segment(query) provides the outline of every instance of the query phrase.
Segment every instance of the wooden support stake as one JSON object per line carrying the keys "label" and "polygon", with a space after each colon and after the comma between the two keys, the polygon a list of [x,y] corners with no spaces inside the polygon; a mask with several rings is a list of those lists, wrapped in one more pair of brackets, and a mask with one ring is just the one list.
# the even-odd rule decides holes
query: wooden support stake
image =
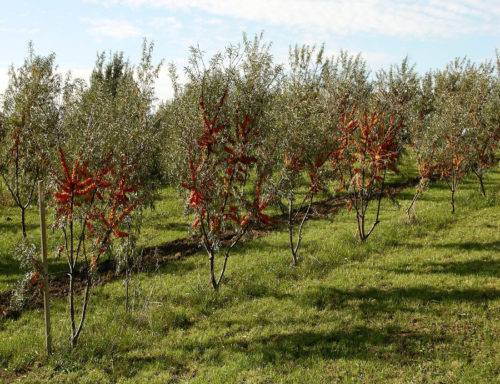
{"label": "wooden support stake", "polygon": [[40,217],[41,239],[43,278],[43,297],[45,321],[46,347],[48,356],[52,351],[51,340],[50,321],[49,298],[49,286],[48,273],[47,250],[46,230],[45,209],[45,201],[43,187],[43,183],[40,179],[38,183],[39,203]]}

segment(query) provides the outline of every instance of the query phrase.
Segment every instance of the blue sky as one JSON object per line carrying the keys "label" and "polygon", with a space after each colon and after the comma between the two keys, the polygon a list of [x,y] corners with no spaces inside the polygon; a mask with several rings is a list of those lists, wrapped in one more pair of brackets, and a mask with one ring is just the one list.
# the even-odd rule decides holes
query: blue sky
{"label": "blue sky", "polygon": [[[189,46],[197,44],[209,54],[221,49],[229,42],[238,43],[244,30],[249,36],[264,31],[265,40],[273,42],[273,52],[278,63],[287,60],[289,46],[298,43],[319,44],[324,43],[328,54],[336,54],[341,48],[353,53],[361,52],[373,71],[399,61],[408,54],[420,72],[441,67],[457,56],[467,56],[476,61],[494,57],[495,48],[500,48],[500,0],[464,0],[450,1],[428,0],[421,1],[407,0],[246,0],[1,0],[0,27],[0,93],[6,88],[8,66],[21,64],[27,52],[27,42],[33,40],[37,54],[55,52],[61,72],[71,69],[75,76],[87,77],[93,67],[97,51],[122,51],[134,63],[139,59],[143,37],[155,42],[155,60],[173,61],[181,68],[186,61]],[[167,98],[171,93],[168,77],[164,69],[156,86],[159,98]]]}

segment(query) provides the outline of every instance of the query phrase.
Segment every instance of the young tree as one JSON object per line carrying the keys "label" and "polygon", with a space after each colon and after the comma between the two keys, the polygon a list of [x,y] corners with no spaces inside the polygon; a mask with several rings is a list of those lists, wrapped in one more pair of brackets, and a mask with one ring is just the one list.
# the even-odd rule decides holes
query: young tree
{"label": "young tree", "polygon": [[412,200],[406,210],[407,215],[409,223],[413,222],[412,221],[412,215],[409,213],[413,210],[413,217],[417,216],[416,215],[414,206],[418,198],[423,192],[427,187],[432,177],[436,172],[440,165],[436,159],[433,151],[426,148],[428,151],[421,149],[416,153],[417,163],[417,168],[419,175],[418,177],[419,179],[414,196]]}
{"label": "young tree", "polygon": [[[340,190],[345,188],[348,194],[349,204],[349,210],[355,207],[359,237],[361,241],[365,241],[372,233],[379,222],[380,207],[383,194],[388,192],[384,190],[386,171],[390,169],[397,172],[395,165],[398,155],[397,137],[402,124],[402,120],[397,120],[398,116],[394,115],[387,126],[385,122],[385,115],[376,109],[370,113],[365,110],[356,117],[356,112],[354,108],[349,112],[345,112],[340,121],[339,128],[341,132],[340,140],[340,146],[332,163],[338,180],[341,185]],[[369,204],[374,198],[377,198],[377,207],[375,219],[369,230],[366,229],[367,212]]]}
{"label": "young tree", "polygon": [[438,142],[439,151],[437,155],[440,165],[439,171],[442,179],[446,182],[450,190],[450,202],[453,214],[455,210],[455,194],[462,175],[470,169],[471,164],[477,164],[481,150],[471,150],[471,146],[478,146],[477,136],[482,137],[481,133],[473,128],[479,127],[477,114],[483,107],[485,90],[481,80],[482,76],[479,68],[467,59],[456,59],[443,70],[434,72],[435,95],[434,104],[434,112],[430,120],[431,135]]}
{"label": "young tree", "polygon": [[[289,65],[290,71],[284,82],[283,90],[274,105],[276,115],[277,133],[280,139],[279,153],[282,157],[277,164],[276,174],[280,206],[283,212],[287,214],[287,225],[289,233],[289,242],[292,259],[292,265],[297,265],[298,259],[298,252],[302,239],[302,231],[309,214],[315,195],[325,187],[328,178],[327,163],[333,151],[333,136],[334,132],[331,128],[331,121],[324,107],[324,79],[329,64],[323,57],[323,47],[316,53],[315,47],[304,46],[300,47],[296,46],[290,53]],[[298,191],[302,184],[304,171],[308,173],[309,181],[304,196],[299,205],[295,204]],[[296,241],[294,237],[294,225],[298,218],[299,223]],[[282,199],[288,202],[282,205]]]}
{"label": "young tree", "polygon": [[413,148],[419,175],[419,181],[413,198],[406,210],[409,224],[416,215],[414,206],[418,198],[428,186],[431,178],[437,174],[440,167],[439,158],[438,154],[440,150],[439,141],[442,138],[435,136],[435,132],[429,124],[432,120],[432,117],[435,112],[434,108],[435,100],[433,76],[432,72],[427,72],[419,81],[418,91],[416,93],[414,106],[416,111],[416,117],[410,122],[409,139]]}
{"label": "young tree", "polygon": [[[155,176],[160,132],[153,110],[154,92],[153,85],[159,69],[151,64],[152,45],[148,46],[145,41],[143,48],[143,59],[136,69],[126,63],[121,63],[122,57],[115,55],[113,61],[105,66],[110,70],[104,70],[103,57],[99,58],[89,86],[81,81],[67,81],[64,90],[64,103],[61,109],[61,124],[57,141],[60,148],[57,159],[52,160],[52,182],[56,211],[56,225],[63,234],[63,243],[60,248],[67,258],[70,279],[69,290],[72,347],[76,346],[84,324],[92,281],[101,255],[115,256],[111,247],[112,239],[128,237],[129,229],[135,222],[131,212],[140,212],[141,207],[153,200],[155,188],[160,184]],[[74,302],[74,283],[76,276],[81,273],[85,279],[86,287],[78,324]]]}
{"label": "young tree", "polygon": [[439,169],[441,177],[449,187],[451,193],[450,202],[452,209],[451,213],[455,213],[455,194],[458,185],[467,169],[466,155],[466,151],[464,148],[464,141],[461,135],[457,134],[449,136],[445,135],[446,143],[440,159],[440,167]]}
{"label": "young tree", "polygon": [[[255,154],[259,136],[258,128],[252,122],[252,117],[246,113],[241,119],[237,109],[235,113],[234,126],[224,126],[217,121],[217,112],[209,116],[202,99],[201,104],[206,130],[205,134],[196,140],[196,147],[189,151],[190,181],[182,186],[191,192],[188,202],[196,218],[192,225],[193,229],[200,229],[202,243],[209,256],[210,268],[210,278],[214,289],[218,289],[224,274],[230,252],[246,232],[250,225],[260,221],[265,224],[270,224],[271,220],[263,211],[270,197],[262,193],[262,188],[268,176]],[[215,275],[215,255],[221,246],[223,233],[230,228],[235,232],[224,252],[224,261],[218,279]],[[245,186],[251,167],[256,167],[257,181],[251,194],[245,192]],[[219,102],[223,103],[224,95]]]}
{"label": "young tree", "polygon": [[494,68],[490,62],[485,62],[480,65],[475,72],[473,78],[472,94],[469,103],[469,111],[470,127],[467,136],[467,140],[470,144],[468,148],[468,165],[470,169],[476,176],[479,182],[481,194],[486,195],[483,178],[494,163],[500,139],[500,84],[498,76],[493,76]]}
{"label": "young tree", "polygon": [[51,150],[55,131],[58,124],[58,99],[60,92],[61,78],[56,72],[55,55],[51,54],[45,57],[36,55],[30,42],[28,50],[28,56],[21,67],[16,69],[12,66],[9,70],[9,80],[8,87],[3,97],[3,110],[0,116],[0,174],[4,183],[17,207],[21,210],[21,221],[23,237],[27,237],[25,215],[26,210],[33,200],[37,181],[44,176],[46,159]]}
{"label": "young tree", "polygon": [[[272,87],[281,69],[273,65],[268,45],[262,44],[260,36],[251,41],[244,39],[242,48],[233,46],[228,47],[225,53],[214,56],[207,67],[204,63],[202,51],[194,48],[187,71],[189,81],[183,89],[175,82],[176,75],[172,68],[172,75],[177,93],[172,106],[173,124],[171,128],[173,135],[172,142],[176,142],[176,173],[182,187],[187,190],[186,205],[194,217],[191,229],[199,233],[201,243],[209,257],[210,279],[213,289],[218,290],[223,278],[230,252],[251,227],[259,223],[270,224],[271,220],[264,212],[272,193],[268,187],[271,168],[269,162],[272,157],[268,146],[268,120],[267,109],[272,98]],[[218,253],[223,253],[224,257],[220,273],[216,273],[215,259]]]}
{"label": "young tree", "polygon": [[[81,162],[81,156],[68,162],[62,147],[59,151],[60,167],[51,174],[53,180],[56,215],[55,227],[61,230],[64,235],[64,243],[59,250],[66,255],[69,271],[69,314],[71,326],[70,335],[70,343],[72,348],[76,347],[78,339],[83,328],[89,300],[89,294],[92,283],[93,273],[96,269],[101,255],[105,253],[110,249],[113,238],[122,238],[128,236],[127,232],[121,231],[120,228],[132,211],[140,202],[136,195],[137,187],[132,184],[129,176],[135,165],[129,165],[123,157],[120,164],[117,168],[113,156],[109,156],[104,160],[105,165],[97,168],[85,162]],[[85,276],[85,291],[78,323],[76,319],[77,315],[75,307],[75,293],[74,289],[75,279],[80,272]]]}

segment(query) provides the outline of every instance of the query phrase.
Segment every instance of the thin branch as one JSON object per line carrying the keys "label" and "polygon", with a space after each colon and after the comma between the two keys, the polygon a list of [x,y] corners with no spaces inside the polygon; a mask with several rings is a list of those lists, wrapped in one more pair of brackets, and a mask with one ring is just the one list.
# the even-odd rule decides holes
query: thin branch
{"label": "thin branch", "polygon": [[379,218],[380,209],[382,196],[383,192],[384,184],[385,186],[386,169],[384,169],[384,174],[381,188],[379,194],[377,210],[376,218],[374,223],[368,233],[365,238],[366,239],[369,237],[377,225],[380,223]]}
{"label": "thin branch", "polygon": [[26,209],[28,207],[32,200],[33,196],[40,172],[38,168],[37,167],[37,171],[35,177],[34,176],[32,187],[28,198],[26,203],[23,207],[23,209]]}
{"label": "thin branch", "polygon": [[22,208],[22,203],[18,200],[17,196],[11,188],[10,184],[8,182],[3,173],[1,175],[5,185],[6,185],[9,191],[10,192],[13,199],[17,205],[21,208]]}
{"label": "thin branch", "polygon": [[314,195],[312,193],[310,197],[310,198],[306,212],[305,212],[299,227],[298,236],[298,240],[294,251],[295,255],[296,255],[302,239],[302,230],[305,222],[309,214],[310,209],[312,205]]}
{"label": "thin branch", "polygon": [[224,274],[226,267],[229,254],[231,250],[237,243],[242,237],[246,232],[247,228],[247,226],[245,226],[241,231],[236,238],[228,248],[225,253],[225,255],[222,269],[220,273],[219,277],[217,281],[217,286],[219,286]]}
{"label": "thin branch", "polygon": [[76,346],[77,341],[83,327],[86,315],[88,305],[90,288],[91,284],[91,277],[90,273],[87,272],[87,282],[85,290],[84,299],[82,307],[81,316],[78,328],[74,334],[72,340],[73,345]]}

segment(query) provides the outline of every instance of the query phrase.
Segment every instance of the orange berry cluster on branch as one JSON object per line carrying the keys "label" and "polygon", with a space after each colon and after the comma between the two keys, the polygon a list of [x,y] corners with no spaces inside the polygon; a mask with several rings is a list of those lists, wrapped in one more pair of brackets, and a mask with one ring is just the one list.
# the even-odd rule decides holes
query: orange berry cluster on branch
{"label": "orange berry cluster on branch", "polygon": [[[123,158],[118,170],[109,163],[91,172],[86,162],[82,164],[79,156],[71,166],[68,162],[61,147],[59,153],[59,160],[62,171],[60,175],[52,173],[56,180],[57,188],[54,195],[57,212],[57,216],[63,220],[63,225],[79,220],[86,230],[85,239],[95,237],[94,246],[98,256],[108,250],[111,235],[117,238],[129,236],[127,232],[121,231],[118,227],[140,202],[139,199],[131,199],[130,194],[137,191],[137,187],[131,184],[129,173],[136,165],[126,167],[126,162]],[[91,258],[91,263],[95,266],[99,258],[94,254]],[[75,217],[75,210],[79,207],[81,208]],[[113,157],[109,156],[108,161]]]}
{"label": "orange berry cluster on branch", "polygon": [[265,174],[261,172],[255,186],[254,195],[248,201],[249,195],[245,191],[245,185],[249,177],[249,171],[251,166],[258,166],[259,159],[251,152],[255,150],[255,140],[261,132],[253,123],[253,119],[247,112],[241,120],[239,106],[236,107],[234,123],[221,122],[220,113],[228,92],[226,90],[213,111],[213,116],[209,116],[209,112],[203,100],[199,102],[202,114],[203,130],[201,137],[190,139],[191,146],[187,148],[189,169],[181,186],[190,192],[186,203],[194,211],[195,219],[192,225],[192,229],[200,228],[202,232],[209,231],[214,235],[219,236],[223,227],[228,220],[241,228],[246,227],[253,219],[269,225],[271,219],[262,212],[266,207],[268,198],[261,198],[261,192]]}

